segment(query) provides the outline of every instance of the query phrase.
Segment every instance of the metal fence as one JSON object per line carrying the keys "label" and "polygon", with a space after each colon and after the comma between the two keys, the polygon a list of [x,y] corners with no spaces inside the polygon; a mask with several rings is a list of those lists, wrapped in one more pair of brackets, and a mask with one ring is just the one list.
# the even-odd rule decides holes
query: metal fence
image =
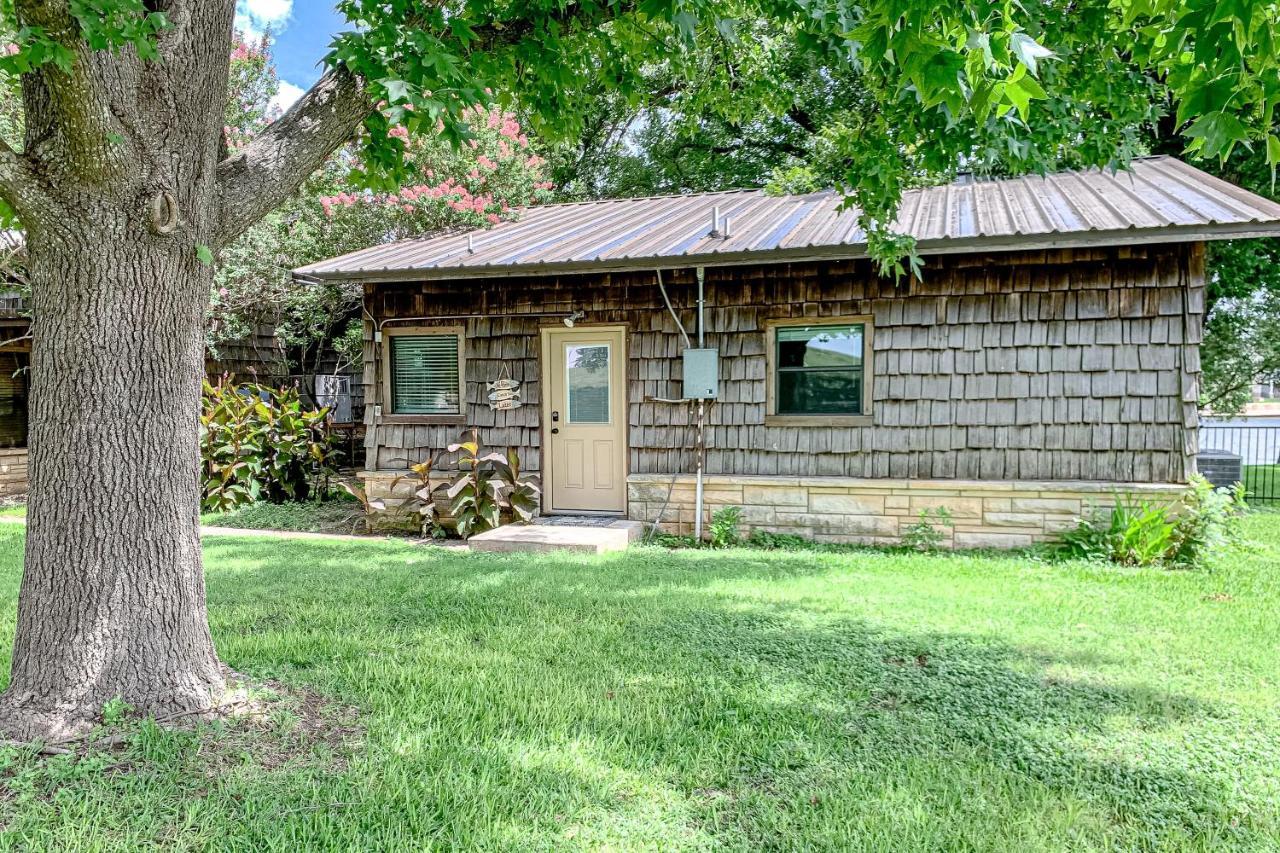
{"label": "metal fence", "polygon": [[1280,418],[1253,418],[1232,420],[1202,420],[1199,426],[1199,452],[1198,467],[1201,473],[1217,485],[1228,485],[1238,480],[1244,483],[1249,499],[1254,502],[1280,504]]}

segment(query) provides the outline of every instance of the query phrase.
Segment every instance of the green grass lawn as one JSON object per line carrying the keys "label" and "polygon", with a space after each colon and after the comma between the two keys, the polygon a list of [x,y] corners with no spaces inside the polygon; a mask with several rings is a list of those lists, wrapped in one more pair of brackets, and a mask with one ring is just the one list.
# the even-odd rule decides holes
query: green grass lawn
{"label": "green grass lawn", "polygon": [[[0,808],[0,848],[130,850],[152,845],[168,850],[674,849],[703,850],[1276,850],[1280,842],[1280,515],[1256,514],[1247,527],[1265,546],[1207,573],[1043,565],[1023,556],[922,556],[882,553],[727,552],[638,550],[615,556],[494,557],[401,544],[218,538],[206,542],[211,619],[220,654],[239,671],[317,690],[361,709],[364,735],[337,767],[326,750],[277,763],[209,750],[218,737],[145,730],[124,755],[36,762],[7,752]],[[23,531],[0,527],[0,667],[7,671]]]}
{"label": "green grass lawn", "polygon": [[1263,495],[1274,501],[1280,502],[1280,465],[1266,465],[1264,466],[1245,466],[1242,471],[1247,492],[1251,497]]}

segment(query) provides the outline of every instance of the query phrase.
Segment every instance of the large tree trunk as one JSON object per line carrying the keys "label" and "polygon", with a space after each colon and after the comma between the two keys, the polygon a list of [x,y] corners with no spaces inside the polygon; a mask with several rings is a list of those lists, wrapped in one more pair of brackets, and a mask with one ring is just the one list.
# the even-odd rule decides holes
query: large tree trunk
{"label": "large tree trunk", "polygon": [[45,198],[19,209],[26,227],[33,306],[28,534],[10,684],[0,702],[0,729],[9,737],[50,739],[81,731],[116,697],[149,714],[203,709],[219,701],[225,687],[207,623],[198,523],[198,424],[205,316],[212,272],[198,257],[197,246],[214,244],[218,226],[217,162],[227,87],[233,0],[165,0],[172,26],[159,36],[157,61],[143,61],[133,49],[93,51],[62,4],[21,4],[22,24],[41,26],[77,51],[69,72],[46,66],[22,78],[26,130],[25,153]]}
{"label": "large tree trunk", "polygon": [[203,310],[209,291],[209,273],[188,245],[152,235],[105,211],[75,227],[75,241],[32,243],[31,259],[35,317],[32,359],[31,493],[27,547],[10,689],[2,701],[4,727],[24,737],[54,737],[81,728],[113,697],[156,713],[206,708],[221,696],[223,684],[207,624],[198,524],[198,419],[203,356]]}
{"label": "large tree trunk", "polygon": [[204,322],[212,271],[198,260],[199,247],[218,248],[282,201],[354,131],[372,106],[359,80],[343,70],[330,71],[297,104],[245,149],[219,161],[235,0],[158,0],[145,6],[165,12],[169,24],[156,38],[154,57],[143,61],[134,47],[93,51],[67,3],[14,3],[20,26],[36,27],[75,54],[70,65],[45,64],[21,76],[26,130],[20,154],[0,139],[0,192],[26,225],[34,308],[32,369],[31,480],[26,558],[10,686],[0,700],[0,732],[9,737],[51,739],[81,730],[116,696],[149,714],[202,709],[218,701],[224,686],[207,623],[198,526],[198,420]]}

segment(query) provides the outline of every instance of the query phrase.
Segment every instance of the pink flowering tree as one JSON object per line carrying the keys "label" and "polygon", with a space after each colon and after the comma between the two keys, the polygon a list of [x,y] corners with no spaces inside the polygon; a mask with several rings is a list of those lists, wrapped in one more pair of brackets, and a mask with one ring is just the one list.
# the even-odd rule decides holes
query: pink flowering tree
{"label": "pink flowering tree", "polygon": [[[359,286],[295,284],[288,271],[300,265],[374,245],[456,226],[487,227],[516,215],[517,208],[549,201],[553,184],[544,178],[544,161],[514,115],[499,108],[474,107],[466,113],[468,138],[457,148],[438,135],[411,139],[403,127],[393,128],[390,135],[402,148],[412,179],[395,191],[373,192],[355,187],[358,140],[340,150],[283,205],[255,225],[219,254],[209,321],[209,345],[216,355],[218,344],[245,338],[259,324],[273,325],[286,346],[293,373],[312,376],[331,347],[345,363],[356,363],[360,352]],[[229,107],[228,144],[241,144],[240,125],[252,134],[255,121],[269,121],[268,112],[248,105],[235,114],[249,120],[233,126]],[[247,85],[241,90],[268,102],[273,92],[261,85]],[[244,62],[257,61],[252,47]]]}
{"label": "pink flowering tree", "polygon": [[247,39],[242,33],[237,32],[233,41],[229,67],[228,94],[224,115],[224,140],[229,151],[243,147],[275,118],[272,114],[272,100],[279,91],[279,81],[271,55],[269,34],[265,34],[255,41]]}

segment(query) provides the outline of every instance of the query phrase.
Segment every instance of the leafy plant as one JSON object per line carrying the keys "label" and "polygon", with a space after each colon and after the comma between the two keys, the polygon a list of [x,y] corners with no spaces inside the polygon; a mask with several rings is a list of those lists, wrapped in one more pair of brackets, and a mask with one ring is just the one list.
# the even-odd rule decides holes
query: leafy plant
{"label": "leafy plant", "polygon": [[104,703],[102,710],[102,720],[105,725],[115,726],[124,722],[133,710],[131,706],[120,697],[116,696]]}
{"label": "leafy plant", "polygon": [[508,448],[505,460],[495,464],[505,486],[503,500],[514,516],[527,523],[536,516],[540,506],[541,490],[531,477],[521,477],[519,452],[512,448]]}
{"label": "leafy plant", "polygon": [[1182,500],[1177,517],[1174,534],[1175,542],[1168,559],[1173,564],[1191,567],[1203,565],[1210,554],[1237,545],[1242,535],[1241,520],[1247,508],[1245,487],[1241,482],[1230,488],[1216,488],[1203,476],[1196,474],[1189,477],[1189,488]]}
{"label": "leafy plant", "polygon": [[448,489],[452,513],[455,518],[459,535],[465,539],[479,532],[496,528],[502,524],[504,512],[527,522],[535,516],[539,505],[540,489],[530,477],[522,477],[518,452],[510,448],[504,454],[496,452],[483,453],[478,430],[470,429],[470,439],[449,446],[449,451],[462,454],[458,461],[460,472]]}
{"label": "leafy plant", "polygon": [[802,536],[795,534],[779,533],[760,530],[755,530],[750,535],[747,542],[752,547],[770,550],[811,550],[817,544]]}
{"label": "leafy plant", "polygon": [[733,547],[742,541],[740,530],[742,510],[739,506],[725,506],[715,512],[712,516],[708,530],[710,547],[718,549]]}
{"label": "leafy plant", "polygon": [[[938,507],[934,510],[922,509],[916,522],[906,528],[901,537],[902,544],[909,549],[924,552],[930,552],[938,550],[947,537],[942,528],[952,528],[954,524],[951,513],[946,507]],[[937,527],[933,522],[937,521]]]}
{"label": "leafy plant", "polygon": [[404,510],[416,512],[420,519],[418,527],[422,532],[438,526],[439,513],[434,496],[435,487],[442,484],[433,480],[431,474],[437,455],[433,453],[423,462],[410,466],[411,473],[397,477],[391,483],[392,491],[401,481],[411,478],[416,482],[412,496],[401,505]]}
{"label": "leafy plant", "polygon": [[365,487],[361,485],[344,482],[339,482],[340,487],[359,502],[368,516],[378,512],[386,511],[385,499],[377,498],[370,498]]}
{"label": "leafy plant", "polygon": [[306,410],[295,387],[278,389],[256,384],[234,384],[224,377],[215,385],[205,381],[200,425],[202,504],[205,511],[225,511],[263,499],[278,503],[290,500],[304,500],[315,489],[326,491],[338,452],[327,428],[327,409]]}
{"label": "leafy plant", "polygon": [[1162,506],[1117,496],[1115,507],[1095,510],[1074,529],[1062,534],[1055,549],[1059,556],[1110,561],[1119,565],[1201,567],[1211,554],[1237,542],[1240,534],[1240,520],[1246,508],[1244,488],[1238,484],[1234,489],[1216,488],[1201,476],[1192,474],[1187,492],[1177,506]]}
{"label": "leafy plant", "polygon": [[697,542],[692,535],[680,535],[660,532],[653,534],[649,541],[653,545],[670,549],[696,548],[701,547],[701,543]]}
{"label": "leafy plant", "polygon": [[433,493],[440,484],[430,476],[437,457],[434,453],[423,462],[410,466],[410,472],[395,478],[389,487],[393,490],[402,480],[413,479],[415,487],[411,495],[406,499],[390,505],[384,498],[370,498],[365,487],[345,482],[340,483],[341,488],[361,503],[365,513],[365,527],[372,531],[416,533],[430,532],[433,538],[444,538],[443,530],[439,522],[439,511]]}
{"label": "leafy plant", "polygon": [[1077,527],[1062,534],[1057,547],[1058,554],[1065,557],[1105,561],[1128,566],[1149,566],[1163,563],[1174,546],[1174,526],[1166,507],[1117,495],[1115,506],[1108,508],[1093,508]]}

